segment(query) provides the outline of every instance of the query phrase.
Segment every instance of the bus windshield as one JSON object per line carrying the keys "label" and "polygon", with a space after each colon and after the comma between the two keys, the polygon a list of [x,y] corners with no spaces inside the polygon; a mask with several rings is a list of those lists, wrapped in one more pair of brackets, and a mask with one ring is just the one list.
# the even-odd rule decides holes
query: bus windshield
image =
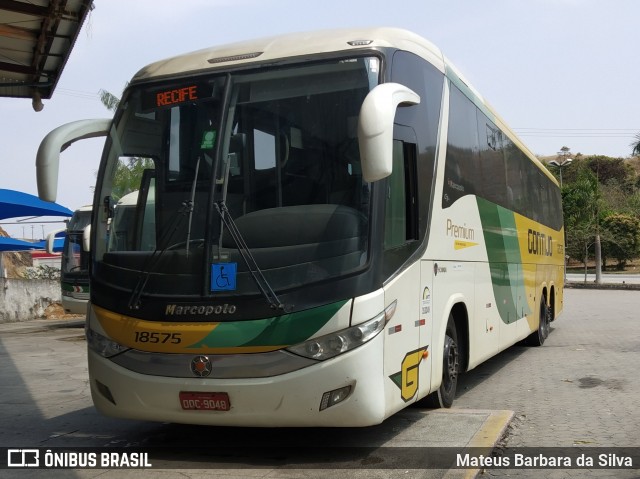
{"label": "bus windshield", "polygon": [[89,263],[88,252],[83,251],[83,236],[84,230],[91,222],[91,207],[85,207],[75,211],[68,224],[63,250],[61,265],[61,273],[65,278],[70,276],[77,275],[87,276]]}
{"label": "bus windshield", "polygon": [[[288,289],[353,273],[367,265],[369,246],[370,187],[362,178],[357,136],[357,119],[363,99],[379,80],[379,58],[361,57],[182,79],[132,86],[121,102],[107,145],[98,183],[99,210],[96,223],[94,276],[101,281],[132,291],[144,283],[143,295],[203,296],[257,294],[258,285],[242,257],[240,247],[219,215],[220,205],[224,205],[255,261],[274,290]],[[126,196],[131,204],[125,222],[118,213]]]}

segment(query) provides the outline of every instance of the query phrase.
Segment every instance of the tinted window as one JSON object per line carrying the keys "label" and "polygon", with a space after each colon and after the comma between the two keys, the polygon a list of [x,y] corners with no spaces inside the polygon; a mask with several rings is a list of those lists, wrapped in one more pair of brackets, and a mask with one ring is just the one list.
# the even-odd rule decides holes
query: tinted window
{"label": "tinted window", "polygon": [[442,203],[442,208],[447,208],[462,196],[473,194],[539,222],[556,229],[560,229],[562,225],[561,203],[559,189],[529,157],[499,128],[468,98],[456,86],[451,84],[448,141]]}
{"label": "tinted window", "polygon": [[445,167],[444,190],[442,204],[444,209],[463,196],[476,193],[475,182],[478,176],[479,146],[477,126],[476,107],[460,90],[452,86],[450,94],[450,102],[447,155]]}

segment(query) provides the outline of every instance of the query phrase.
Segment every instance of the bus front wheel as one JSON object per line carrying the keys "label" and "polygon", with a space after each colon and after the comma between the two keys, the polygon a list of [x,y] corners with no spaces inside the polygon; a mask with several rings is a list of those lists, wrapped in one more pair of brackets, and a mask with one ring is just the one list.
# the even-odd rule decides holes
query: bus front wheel
{"label": "bus front wheel", "polygon": [[460,372],[461,362],[460,351],[458,341],[458,337],[455,322],[452,315],[450,313],[446,329],[443,353],[443,373],[442,382],[438,390],[428,395],[424,400],[425,406],[436,408],[449,408],[452,406],[456,392],[458,377]]}

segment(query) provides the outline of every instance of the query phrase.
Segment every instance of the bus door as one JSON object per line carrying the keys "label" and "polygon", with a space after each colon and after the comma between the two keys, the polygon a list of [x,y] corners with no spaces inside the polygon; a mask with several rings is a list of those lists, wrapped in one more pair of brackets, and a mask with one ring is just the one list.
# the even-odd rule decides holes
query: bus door
{"label": "bus door", "polygon": [[426,385],[422,385],[428,338],[425,334],[427,322],[422,320],[420,310],[421,304],[418,300],[424,290],[422,286],[420,261],[417,255],[420,247],[418,215],[417,158],[417,141],[414,129],[396,124],[394,130],[392,175],[385,179],[384,262],[385,275],[391,278],[385,286],[385,307],[397,300],[397,309],[385,332],[385,377],[387,378],[385,392],[387,404],[395,410],[416,400],[421,387],[429,388],[429,382],[424,378]]}

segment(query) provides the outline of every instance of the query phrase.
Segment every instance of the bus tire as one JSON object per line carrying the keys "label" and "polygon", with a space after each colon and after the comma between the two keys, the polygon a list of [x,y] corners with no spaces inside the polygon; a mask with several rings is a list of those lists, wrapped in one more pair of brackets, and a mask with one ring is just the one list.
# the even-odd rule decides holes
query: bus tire
{"label": "bus tire", "polygon": [[426,407],[439,408],[450,408],[455,398],[458,378],[461,366],[461,352],[459,348],[457,331],[453,316],[450,313],[445,334],[445,339],[443,351],[443,373],[442,382],[438,390],[430,394],[423,400]]}
{"label": "bus tire", "polygon": [[530,346],[542,346],[549,334],[550,330],[550,316],[551,312],[549,307],[546,304],[545,296],[541,296],[539,311],[539,324],[537,330],[525,339],[525,343]]}

